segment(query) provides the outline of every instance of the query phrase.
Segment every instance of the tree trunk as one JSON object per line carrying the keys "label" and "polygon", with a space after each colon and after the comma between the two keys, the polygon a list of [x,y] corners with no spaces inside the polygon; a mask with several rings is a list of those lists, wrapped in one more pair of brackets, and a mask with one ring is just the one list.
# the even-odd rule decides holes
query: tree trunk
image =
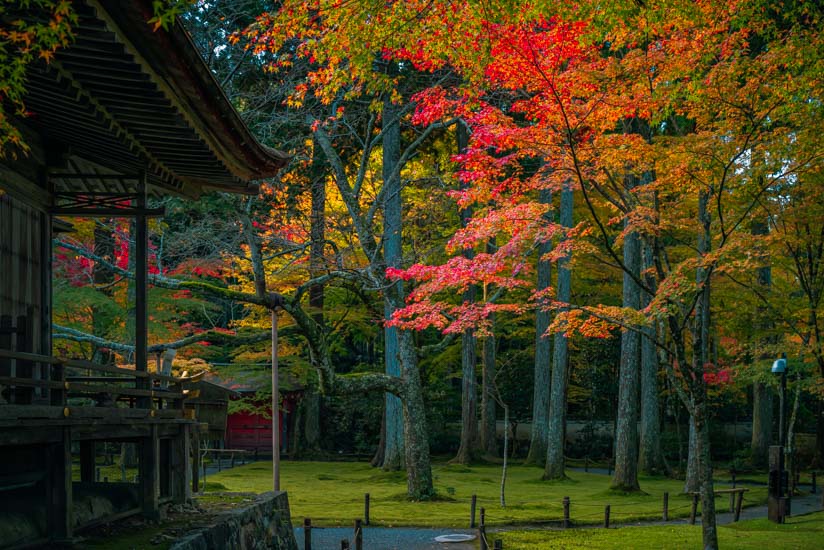
{"label": "tree trunk", "polygon": [[[755,380],[753,387],[753,416],[751,446],[751,461],[754,468],[764,469],[768,468],[768,449],[772,441],[772,430],[773,402],[771,389],[764,383]],[[756,271],[758,288],[764,295],[768,295],[772,284],[771,265],[761,265]],[[756,309],[755,328],[769,334],[773,326],[768,308],[762,305]],[[769,234],[769,227],[765,220],[757,219],[751,225],[751,234],[765,236]],[[774,337],[762,338],[759,345],[774,343]],[[759,351],[760,359],[765,359],[769,356]]]}
{"label": "tree trunk", "polygon": [[369,464],[374,467],[381,467],[384,461],[384,454],[386,446],[386,413],[385,409],[386,405],[386,401],[385,397],[381,412],[381,425],[378,445],[374,455]]}
{"label": "tree trunk", "polygon": [[784,450],[785,456],[785,467],[788,472],[790,480],[790,496],[794,495],[796,491],[795,478],[794,473],[797,469],[796,458],[797,455],[795,447],[795,426],[799,407],[801,387],[800,380],[800,373],[796,371],[796,383],[795,392],[792,409],[787,427],[786,446]]}
{"label": "tree trunk", "polygon": [[[545,334],[550,324],[551,318],[550,313],[539,306],[536,312],[536,330],[533,387],[532,425],[531,429],[530,446],[526,460],[527,464],[544,466],[547,454],[547,441],[549,406],[551,366],[551,337]],[[551,286],[551,261],[542,258],[552,250],[552,242],[542,242],[538,248],[537,277],[536,290],[540,292]],[[551,194],[550,190],[542,189],[540,193],[541,204],[551,205]],[[549,224],[552,220],[551,213],[546,213],[543,220]]]}
{"label": "tree trunk", "polygon": [[718,548],[712,465],[711,459],[709,427],[706,417],[706,405],[702,400],[696,406],[696,454],[698,458],[698,463],[702,508],[701,517],[703,546],[704,550],[717,550]]}
{"label": "tree trunk", "polygon": [[[641,424],[639,468],[645,475],[660,475],[666,471],[661,448],[661,431],[658,380],[659,365],[656,344],[656,326],[645,327],[641,341]],[[652,249],[645,241],[642,245],[642,265],[645,273],[653,267]],[[642,292],[641,301],[641,307],[646,309],[651,299],[651,295]],[[653,276],[647,275],[644,279],[649,287],[654,289],[655,282]]]}
{"label": "tree trunk", "polygon": [[815,452],[812,467],[820,469],[824,464],[824,402],[819,398],[816,405],[816,439]]}
{"label": "tree trunk", "polygon": [[[384,221],[384,259],[387,267],[401,267],[402,259],[402,208],[400,179],[391,177],[400,157],[400,126],[397,120],[397,108],[386,95],[383,107],[384,132],[382,153],[383,157],[383,184],[385,188]],[[388,470],[397,470],[403,466],[403,407],[398,397],[386,393],[385,417],[386,433],[382,467]],[[392,376],[401,376],[400,351],[398,329],[394,327],[385,327],[384,332],[385,341],[384,346],[385,372]],[[396,308],[402,306],[402,299],[393,299],[390,293],[403,297],[402,283],[398,281],[391,284],[385,291],[384,306],[385,319],[390,319]]]}
{"label": "tree trunk", "polygon": [[403,369],[404,383],[403,415],[404,423],[404,443],[408,490],[407,494],[411,498],[417,500],[425,500],[434,496],[425,405],[417,363],[417,352],[415,347],[413,334],[409,331],[400,331],[399,336],[401,363]]}
{"label": "tree trunk", "polygon": [[[462,383],[461,406],[461,426],[460,445],[456,456],[452,459],[451,463],[467,464],[471,462],[478,448],[477,410],[476,373],[476,339],[473,331],[467,329],[462,333],[461,344],[461,361]],[[462,124],[458,124],[456,137],[459,154],[466,148],[468,141],[467,128]],[[472,303],[476,301],[476,289],[475,285],[470,285],[464,293],[463,298],[464,303]],[[465,209],[460,212],[461,225],[465,227],[472,215],[472,209]],[[473,258],[474,252],[471,248],[463,249],[463,256],[469,259]]]}
{"label": "tree trunk", "polygon": [[[104,219],[95,223],[94,234],[94,243],[93,250],[94,254],[111,262],[114,262],[114,241],[110,225],[111,219]],[[98,286],[108,285],[114,281],[114,273],[101,262],[95,262],[92,271],[93,283]],[[111,325],[112,319],[106,319],[101,313],[97,307],[92,307],[92,331],[95,336],[106,336]],[[112,352],[104,352],[96,345],[91,360],[101,364],[110,364],[113,360]],[[101,291],[110,296],[109,289]]]}
{"label": "tree trunk", "polygon": [[301,433],[302,437],[301,450],[303,454],[319,452],[320,448],[320,442],[321,438],[320,429],[320,405],[321,401],[320,396],[315,387],[309,386],[306,390],[301,401],[302,409],[302,416]]}
{"label": "tree trunk", "polygon": [[754,382],[753,387],[753,414],[751,448],[751,455],[752,463],[755,468],[764,469],[768,466],[768,450],[772,440],[773,410],[773,398],[771,388],[762,382]]}
{"label": "tree trunk", "polygon": [[507,474],[508,460],[509,422],[509,407],[505,404],[503,405],[504,413],[504,424],[503,459],[500,489],[500,506],[505,509],[506,506],[505,493]]}
{"label": "tree trunk", "polygon": [[[694,406],[693,412],[696,437],[696,450],[698,469],[698,476],[701,481],[702,519],[702,542],[705,550],[716,550],[718,547],[713,486],[713,471],[711,457],[706,385],[704,378],[705,369],[709,359],[710,339],[710,318],[711,268],[701,265],[696,271],[699,294],[696,304],[694,329],[692,334],[693,370],[694,379],[691,383]],[[703,230],[698,240],[699,261],[703,262],[706,256],[711,251],[710,228],[710,217],[708,208],[709,194],[703,191],[699,196],[698,218]]]}
{"label": "tree trunk", "polygon": [[476,339],[473,333],[468,330],[463,332],[461,341],[462,373],[461,428],[460,444],[457,455],[449,462],[459,464],[469,464],[473,459],[478,447],[477,393],[475,381],[476,359]]}
{"label": "tree trunk", "polygon": [[[547,441],[547,455],[544,470],[543,479],[565,479],[565,464],[564,455],[565,439],[568,349],[567,338],[561,333],[556,333],[554,337],[553,364],[552,364]],[[569,262],[569,255],[558,261],[558,281],[557,300],[564,303],[569,303],[571,296],[571,272],[568,266]],[[561,192],[560,209],[560,222],[562,226],[567,228],[572,227],[573,219],[573,194],[569,184],[565,184]]]}
{"label": "tree trunk", "polygon": [[[325,225],[326,183],[327,167],[320,144],[314,143],[311,170],[311,200],[310,223],[310,248],[309,271],[310,279],[314,279],[322,275],[326,269],[324,254],[325,244]],[[322,284],[310,286],[309,293],[309,304],[318,323],[323,324],[324,288]]]}
{"label": "tree trunk", "polygon": [[684,493],[700,491],[700,484],[698,456],[698,443],[697,432],[693,415],[689,415],[689,428],[687,458],[687,467],[685,477]]}
{"label": "tree trunk", "polygon": [[[640,334],[634,330],[624,329],[622,333],[619,375],[619,388],[615,443],[615,468],[610,488],[621,491],[640,491],[637,474],[638,460],[638,436],[637,432],[638,412],[638,392],[640,353]],[[630,274],[639,277],[641,264],[640,241],[638,234],[633,231],[625,235],[623,247],[623,260],[626,268],[630,273],[623,273],[623,307],[639,310],[641,289]]]}
{"label": "tree trunk", "polygon": [[496,339],[491,334],[484,339],[483,346],[482,399],[481,443],[483,451],[488,457],[497,457],[498,451],[496,433],[496,405],[494,397],[494,382],[496,374]]}

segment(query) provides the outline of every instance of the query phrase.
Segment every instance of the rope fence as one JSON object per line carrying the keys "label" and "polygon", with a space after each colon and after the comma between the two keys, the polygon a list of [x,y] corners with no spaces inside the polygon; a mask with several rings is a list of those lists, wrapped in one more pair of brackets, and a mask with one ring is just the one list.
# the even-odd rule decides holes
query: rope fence
{"label": "rope fence", "polygon": [[[530,500],[509,503],[508,508],[530,506],[537,506],[547,511],[546,517],[530,521],[536,524],[553,523],[558,524],[565,529],[577,525],[596,525],[600,523],[606,528],[610,528],[614,521],[649,519],[654,510],[649,507],[655,502],[651,499],[615,502],[574,500],[567,496],[558,501]],[[698,493],[680,493],[671,501],[669,492],[661,494],[659,521],[669,521],[672,517],[687,518],[691,525],[695,523],[701,508],[701,499]],[[481,550],[496,550],[504,548],[501,540],[489,540],[486,530],[488,526],[484,503],[491,504],[495,502],[493,498],[482,499],[473,493],[469,502],[469,529],[476,529]],[[716,501],[723,500],[725,494],[731,495],[730,512],[734,513],[734,521],[738,521],[743,507],[763,504],[762,500],[746,495],[747,488],[716,489],[715,496]],[[364,496],[364,513],[366,520],[354,519],[353,538],[340,540],[340,548],[363,550],[364,526],[369,525],[371,496],[367,492]],[[312,530],[323,529],[312,525],[310,518],[305,518],[303,526],[304,530],[304,550],[312,550]],[[479,521],[476,525],[476,510],[480,510]],[[637,506],[648,507],[638,511]],[[717,510],[722,510],[724,506],[718,505]],[[508,522],[505,516],[501,521]]]}

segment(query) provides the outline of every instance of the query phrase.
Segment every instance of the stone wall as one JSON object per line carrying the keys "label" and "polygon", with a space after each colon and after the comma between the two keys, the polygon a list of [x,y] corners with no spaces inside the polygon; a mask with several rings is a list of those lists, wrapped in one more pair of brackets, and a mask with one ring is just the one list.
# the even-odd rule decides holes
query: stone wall
{"label": "stone wall", "polygon": [[205,550],[216,549],[239,550],[260,550],[265,549],[288,550],[298,550],[292,529],[287,492],[274,493],[270,492],[260,495],[253,504],[217,515],[211,525],[185,536],[172,545],[171,550]]}

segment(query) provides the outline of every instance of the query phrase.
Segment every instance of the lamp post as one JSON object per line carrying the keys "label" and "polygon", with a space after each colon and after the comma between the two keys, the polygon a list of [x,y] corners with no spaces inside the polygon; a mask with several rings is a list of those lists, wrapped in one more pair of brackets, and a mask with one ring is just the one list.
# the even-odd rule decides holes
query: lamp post
{"label": "lamp post", "polygon": [[780,405],[779,428],[779,445],[786,448],[786,438],[787,436],[785,428],[786,410],[786,401],[785,397],[786,393],[787,365],[786,353],[782,353],[782,357],[774,361],[771,371],[774,374],[780,374],[781,378],[780,387]]}
{"label": "lamp post", "polygon": [[768,516],[770,520],[779,523],[783,523],[785,518],[789,513],[789,500],[785,495],[786,482],[784,476],[784,470],[785,458],[784,454],[787,435],[785,427],[787,362],[786,355],[782,353],[782,357],[774,361],[770,372],[781,376],[780,389],[779,446],[770,446],[769,469],[770,467],[768,494]]}
{"label": "lamp post", "polygon": [[273,471],[273,490],[276,492],[280,491],[280,435],[279,384],[278,351],[278,320],[276,308],[272,308],[271,312],[272,372],[272,449]]}

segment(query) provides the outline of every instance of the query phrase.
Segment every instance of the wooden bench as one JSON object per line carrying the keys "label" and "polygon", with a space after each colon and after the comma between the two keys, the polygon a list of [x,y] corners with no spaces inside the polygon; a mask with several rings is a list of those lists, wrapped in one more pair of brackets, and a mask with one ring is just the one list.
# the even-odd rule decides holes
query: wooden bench
{"label": "wooden bench", "polygon": [[[749,490],[746,488],[732,488],[728,489],[714,489],[714,497],[723,494],[730,494],[730,512],[734,512],[734,522],[739,521],[743,499],[743,494]],[[697,491],[692,491],[688,493],[692,496],[692,504],[690,516],[690,524],[693,525],[695,524],[698,501],[700,497],[701,493]],[[737,500],[733,507],[733,501],[736,497],[737,494]]]}

